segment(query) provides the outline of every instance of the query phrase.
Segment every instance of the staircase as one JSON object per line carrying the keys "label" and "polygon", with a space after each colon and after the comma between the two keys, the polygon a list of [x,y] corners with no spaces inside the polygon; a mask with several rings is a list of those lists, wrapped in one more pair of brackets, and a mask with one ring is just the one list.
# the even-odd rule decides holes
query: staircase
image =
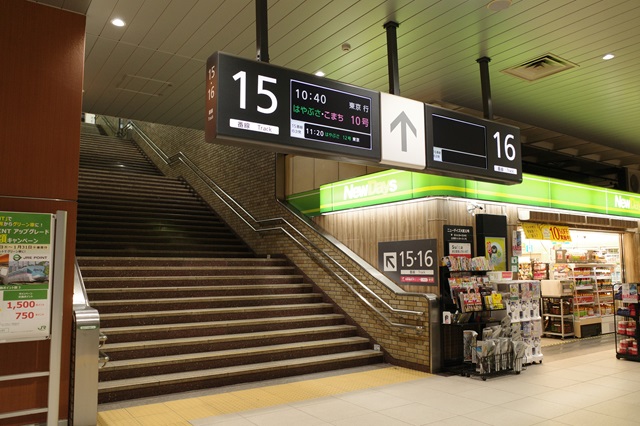
{"label": "staircase", "polygon": [[84,124],[81,141],[79,199],[76,252],[91,306],[100,311],[101,331],[109,337],[102,349],[111,359],[99,374],[99,402],[103,403],[349,367],[382,362],[382,353],[370,349],[370,340],[357,336],[356,327],[346,324],[346,319],[284,258],[258,258],[182,180],[163,176],[133,143],[87,131]]}

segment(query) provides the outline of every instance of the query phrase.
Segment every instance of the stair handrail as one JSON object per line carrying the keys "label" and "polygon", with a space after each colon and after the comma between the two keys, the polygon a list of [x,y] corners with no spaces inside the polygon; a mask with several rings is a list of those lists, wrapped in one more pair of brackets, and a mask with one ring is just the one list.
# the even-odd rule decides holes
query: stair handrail
{"label": "stair handrail", "polygon": [[74,326],[73,331],[73,339],[74,343],[73,352],[72,376],[73,380],[72,386],[73,390],[71,398],[73,422],[77,424],[95,424],[97,418],[98,394],[98,371],[106,356],[99,350],[105,341],[100,332],[100,316],[98,311],[90,306],[87,295],[86,288],[77,259],[74,265],[73,315]]}
{"label": "stair handrail", "polygon": [[[238,209],[258,225],[268,222],[281,221],[298,234],[306,242],[326,258],[386,308],[396,314],[404,314],[424,317],[427,313],[419,311],[399,309],[392,306],[349,271],[334,258],[324,250],[311,241],[285,218],[280,217],[261,220],[257,219],[217,184],[181,151],[169,157],[135,122],[129,119],[123,129],[133,129],[142,139],[160,158],[165,164],[171,167],[176,163],[180,162],[190,169],[210,190],[220,201],[224,204],[244,223],[255,232],[281,231],[306,252],[324,266],[326,270],[341,282],[364,303],[381,317],[386,322],[394,327],[414,329],[420,333],[424,332],[424,327],[395,322],[390,319],[342,277],[314,253],[291,234],[288,230],[281,226],[274,226],[257,228],[235,209]],[[423,296],[431,301],[436,296],[419,293],[407,293],[405,295],[414,296]],[[113,131],[114,127],[103,115],[102,118]],[[379,277],[373,277],[379,280]]]}

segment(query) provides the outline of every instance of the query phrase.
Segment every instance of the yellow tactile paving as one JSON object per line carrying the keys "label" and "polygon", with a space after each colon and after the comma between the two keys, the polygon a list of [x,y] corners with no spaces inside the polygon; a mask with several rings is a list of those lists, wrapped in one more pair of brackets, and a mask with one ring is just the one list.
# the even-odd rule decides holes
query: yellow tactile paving
{"label": "yellow tactile paving", "polygon": [[273,394],[268,392],[266,389],[258,388],[254,389],[251,389],[234,392],[232,393],[244,401],[252,405],[253,408],[262,408],[270,406],[285,404],[289,401]]}
{"label": "yellow tactile paving", "polygon": [[123,409],[113,410],[101,412],[98,413],[98,425],[123,426],[139,426],[140,424],[135,419],[127,410]]}
{"label": "yellow tactile paving", "polygon": [[148,415],[135,418],[142,426],[189,426],[191,425],[188,420],[184,419],[176,413],[171,412],[167,413],[166,412],[152,415]]}
{"label": "yellow tactile paving", "polygon": [[197,398],[191,398],[189,399],[183,399],[166,402],[165,405],[186,420],[197,418],[201,418],[210,417],[222,414],[222,412],[211,405],[204,402]]}
{"label": "yellow tactile paving", "polygon": [[248,410],[252,408],[251,404],[247,401],[240,398],[233,393],[235,392],[231,392],[227,393],[208,396],[197,398],[222,414],[226,414]]}
{"label": "yellow tactile paving", "polygon": [[160,414],[170,413],[173,411],[166,404],[162,403],[156,403],[147,405],[131,407],[124,409],[132,415],[132,417],[137,418],[151,415]]}
{"label": "yellow tactile paving", "polygon": [[99,412],[98,419],[98,426],[157,426],[190,425],[189,420],[210,417],[312,399],[391,384],[415,380],[432,376],[428,373],[397,367],[388,367],[379,369],[297,382],[236,391],[225,393],[122,409]]}
{"label": "yellow tactile paving", "polygon": [[336,394],[338,390],[334,387],[320,383],[316,380],[312,380],[295,383],[271,386],[264,388],[265,391],[271,393],[284,399],[288,402],[294,402],[308,400]]}

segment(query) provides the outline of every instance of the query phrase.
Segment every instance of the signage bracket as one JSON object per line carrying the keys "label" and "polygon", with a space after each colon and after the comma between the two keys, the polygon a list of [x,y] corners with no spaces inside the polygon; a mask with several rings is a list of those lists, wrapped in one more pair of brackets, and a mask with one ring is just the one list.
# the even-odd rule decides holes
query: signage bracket
{"label": "signage bracket", "polygon": [[491,59],[485,56],[476,60],[479,64],[480,68],[482,95],[484,118],[489,120],[493,120],[493,113],[491,93],[489,73],[488,64]]}
{"label": "signage bracket", "polygon": [[269,57],[268,40],[268,23],[267,0],[255,0],[256,12],[256,38],[257,60],[262,62],[269,63],[270,59]]}
{"label": "signage bracket", "polygon": [[382,26],[386,29],[387,43],[388,66],[389,78],[389,94],[401,95],[400,94],[399,71],[397,41],[397,34],[396,30],[399,26],[398,22],[388,21]]}

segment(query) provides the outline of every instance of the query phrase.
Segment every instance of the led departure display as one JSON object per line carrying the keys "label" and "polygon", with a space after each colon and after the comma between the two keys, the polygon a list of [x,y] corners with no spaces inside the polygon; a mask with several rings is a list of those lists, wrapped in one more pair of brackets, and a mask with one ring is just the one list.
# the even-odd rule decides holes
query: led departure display
{"label": "led departure display", "polygon": [[288,153],[311,154],[315,156],[353,161],[361,161],[376,164],[380,158],[379,116],[379,93],[365,89],[256,61],[249,60],[217,52],[207,60],[207,81],[205,138],[207,142],[223,143],[236,141],[242,144]]}

